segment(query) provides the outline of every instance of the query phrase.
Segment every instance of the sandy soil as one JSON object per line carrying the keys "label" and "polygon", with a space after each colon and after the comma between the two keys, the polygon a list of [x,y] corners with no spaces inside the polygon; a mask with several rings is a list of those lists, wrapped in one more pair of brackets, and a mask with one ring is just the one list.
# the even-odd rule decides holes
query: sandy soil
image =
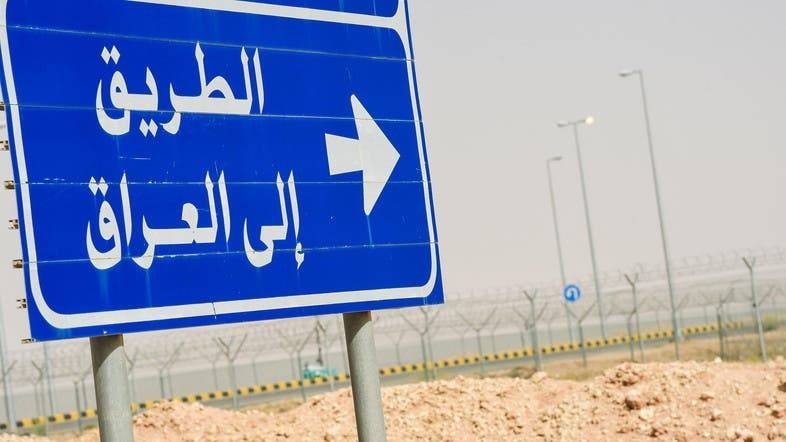
{"label": "sandy soil", "polygon": [[[690,441],[701,440],[786,440],[786,364],[780,359],[769,364],[705,363],[685,363],[623,364],[607,370],[601,375],[584,382],[554,379],[543,373],[537,373],[529,379],[511,378],[463,378],[387,388],[383,391],[388,437],[392,441],[432,440],[449,441],[474,441],[543,440],[547,441],[664,440]],[[137,441],[342,441],[356,439],[350,391],[343,390],[314,398],[295,408],[277,414],[255,410],[239,412],[211,408],[196,404],[164,403],[138,416],[134,421]],[[98,441],[97,432],[93,430],[79,437],[62,437],[58,441]],[[3,436],[0,441],[31,440],[26,438]]]}

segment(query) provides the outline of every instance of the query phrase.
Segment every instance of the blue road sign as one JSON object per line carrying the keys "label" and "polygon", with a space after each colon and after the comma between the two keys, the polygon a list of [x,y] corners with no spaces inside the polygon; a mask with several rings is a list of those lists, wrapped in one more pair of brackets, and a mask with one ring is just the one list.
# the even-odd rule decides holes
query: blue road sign
{"label": "blue road sign", "polygon": [[581,298],[582,293],[580,287],[576,285],[572,284],[564,287],[563,294],[565,300],[569,303],[573,303],[577,301]]}
{"label": "blue road sign", "polygon": [[20,221],[30,325],[33,339],[45,340],[233,322],[443,303],[437,238],[406,0],[79,0],[45,3],[1,0],[0,33],[3,97],[6,104]]}

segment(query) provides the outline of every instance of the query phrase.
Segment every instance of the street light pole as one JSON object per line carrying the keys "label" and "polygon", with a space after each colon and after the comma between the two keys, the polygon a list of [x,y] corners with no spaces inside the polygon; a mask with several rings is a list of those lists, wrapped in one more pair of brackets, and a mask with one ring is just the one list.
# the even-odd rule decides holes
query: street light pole
{"label": "street light pole", "polygon": [[[563,157],[559,156],[548,158],[546,162],[550,197],[555,234],[560,271],[561,283],[561,288],[564,289],[567,284],[562,251],[561,240],[558,223],[557,213],[551,168],[551,163],[561,161]],[[567,300],[563,300],[570,344],[574,343],[572,326],[571,321],[571,317]]]}
{"label": "street light pole", "polygon": [[657,169],[656,164],[651,126],[643,72],[641,69],[622,71],[619,75],[623,78],[635,75],[638,76],[641,94],[651,164],[661,236],[670,301],[673,332],[675,348],[675,355],[677,360],[681,359],[680,342],[682,338],[681,326],[677,314],[677,310],[667,237],[663,213]]}
{"label": "street light pole", "polygon": [[591,222],[585,178],[578,131],[578,125],[590,125],[594,123],[594,118],[590,116],[584,119],[572,121],[563,121],[556,124],[560,128],[571,127],[573,132],[577,154],[582,190],[586,224],[587,225],[590,253],[593,272],[593,277],[599,315],[601,334],[605,341],[607,338],[601,289],[599,280],[595,250],[593,232]]}

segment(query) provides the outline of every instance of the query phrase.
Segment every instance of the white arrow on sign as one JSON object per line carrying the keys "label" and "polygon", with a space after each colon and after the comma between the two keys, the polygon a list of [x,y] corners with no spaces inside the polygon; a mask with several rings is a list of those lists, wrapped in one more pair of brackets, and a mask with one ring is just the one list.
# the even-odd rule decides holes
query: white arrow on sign
{"label": "white arrow on sign", "polygon": [[335,175],[363,171],[363,181],[364,207],[366,215],[370,215],[401,156],[356,96],[352,94],[351,101],[358,137],[357,139],[328,134],[325,136],[330,175]]}

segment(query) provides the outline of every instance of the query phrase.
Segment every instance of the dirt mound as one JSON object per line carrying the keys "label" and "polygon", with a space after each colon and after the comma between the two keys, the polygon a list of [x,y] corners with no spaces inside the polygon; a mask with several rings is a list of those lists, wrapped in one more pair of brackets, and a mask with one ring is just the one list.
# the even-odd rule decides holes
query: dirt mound
{"label": "dirt mound", "polygon": [[652,438],[681,441],[704,440],[780,440],[786,438],[785,404],[786,394],[782,390],[786,373],[783,364],[753,365],[693,362],[643,365],[625,364],[612,369],[564,397],[540,415],[540,423],[533,427],[535,434],[546,440],[646,440]]}
{"label": "dirt mound", "polygon": [[[786,440],[786,365],[780,362],[763,365],[708,363],[624,364],[609,370],[587,383],[553,379],[544,373],[536,373],[531,379],[501,378],[478,379],[464,378],[387,388],[383,392],[388,438],[393,441],[428,440],[463,441],[488,440],[587,440],[741,440]],[[217,409],[196,404],[163,403],[135,418],[135,434],[138,441],[285,441],[340,441],[356,439],[351,395],[348,389],[314,398],[282,414],[254,411],[236,412]],[[98,441],[95,430],[76,439],[59,440]],[[6,435],[0,441],[20,440]]]}

